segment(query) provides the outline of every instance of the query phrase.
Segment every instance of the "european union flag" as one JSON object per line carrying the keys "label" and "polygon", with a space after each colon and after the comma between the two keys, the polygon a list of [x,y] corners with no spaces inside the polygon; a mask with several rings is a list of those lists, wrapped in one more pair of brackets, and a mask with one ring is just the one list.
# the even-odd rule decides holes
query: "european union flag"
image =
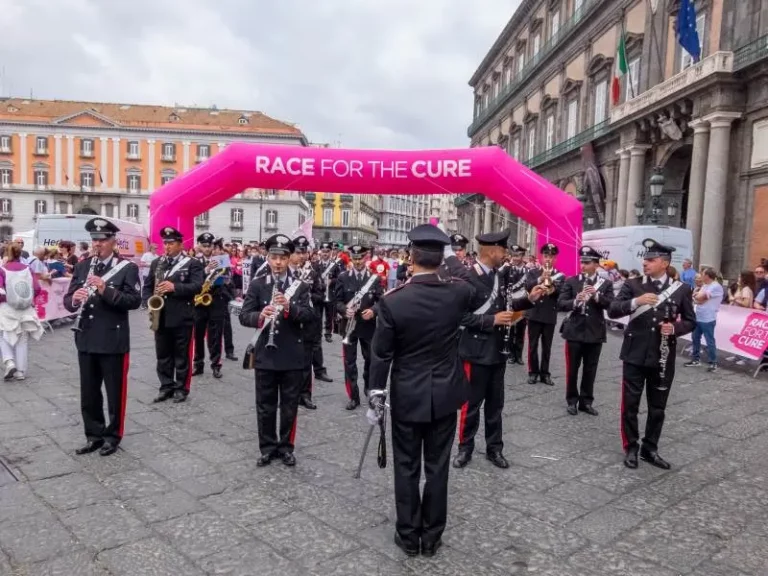
{"label": "european union flag", "polygon": [[677,22],[677,33],[678,41],[682,48],[689,53],[694,62],[699,62],[701,55],[701,51],[699,39],[696,27],[696,14],[693,0],[680,0],[680,5]]}

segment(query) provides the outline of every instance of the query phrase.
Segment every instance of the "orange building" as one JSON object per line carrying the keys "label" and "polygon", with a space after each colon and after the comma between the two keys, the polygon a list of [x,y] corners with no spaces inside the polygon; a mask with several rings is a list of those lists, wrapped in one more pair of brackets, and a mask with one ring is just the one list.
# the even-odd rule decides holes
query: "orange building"
{"label": "orange building", "polygon": [[[148,223],[149,196],[157,188],[236,141],[306,146],[308,141],[297,126],[276,120],[260,112],[201,108],[18,99],[0,99],[0,236],[4,237],[33,228],[37,215],[59,213],[90,213]],[[196,219],[199,228],[234,241],[258,240],[260,233],[291,232],[309,215],[309,206],[298,192],[248,190]]]}

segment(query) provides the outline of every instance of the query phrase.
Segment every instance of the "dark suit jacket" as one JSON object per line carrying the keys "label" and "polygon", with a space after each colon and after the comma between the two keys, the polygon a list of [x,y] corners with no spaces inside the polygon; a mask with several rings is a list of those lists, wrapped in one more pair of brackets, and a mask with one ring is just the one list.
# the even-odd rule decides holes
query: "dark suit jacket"
{"label": "dark suit jacket", "polygon": [[[341,333],[345,334],[347,321],[346,314],[347,305],[369,280],[372,273],[366,269],[361,279],[357,280],[355,275],[350,271],[342,272],[338,277],[335,284],[335,293],[333,299],[336,304],[337,311],[342,317]],[[364,310],[373,308],[383,293],[380,281],[374,282],[363,297],[356,316],[356,324],[352,334],[362,339],[369,340],[373,337],[376,321],[375,315],[371,320],[364,320],[361,315]]]}
{"label": "dark suit jacket", "polygon": [[385,389],[391,366],[390,402],[392,418],[406,422],[430,422],[456,412],[468,398],[468,385],[457,350],[459,329],[465,313],[469,310],[474,290],[469,284],[457,279],[443,280],[436,274],[415,275],[407,284],[386,293],[377,305],[378,314],[371,348],[370,385],[371,389]]}
{"label": "dark suit jacket", "polygon": [[[558,317],[558,300],[560,291],[565,280],[564,276],[560,275],[557,279],[553,279],[554,292],[547,296],[543,296],[535,302],[532,308],[525,313],[529,321],[539,322],[545,324],[556,324]],[[541,277],[543,273],[543,268],[534,268],[527,273],[525,284],[528,291],[537,285],[541,284]],[[561,273],[554,268],[552,272],[552,278]]]}
{"label": "dark suit jacket", "polygon": [[586,304],[583,308],[581,303],[576,307],[576,297],[583,289],[586,281],[584,275],[576,275],[568,278],[563,285],[558,300],[558,306],[560,310],[570,312],[569,316],[563,322],[561,326],[561,334],[565,340],[586,343],[597,343],[606,342],[607,335],[605,317],[605,312],[609,307],[614,298],[612,282],[604,279],[596,294]]}
{"label": "dark suit jacket", "polygon": [[[123,354],[130,351],[129,311],[139,308],[141,301],[141,296],[138,290],[139,280],[139,271],[137,265],[129,261],[124,267],[107,280],[103,295],[96,294],[83,304],[86,308],[82,312],[80,326],[82,330],[74,334],[77,351],[98,354]],[[63,302],[65,307],[71,312],[79,311],[80,306],[73,306],[72,297],[75,291],[84,286],[91,264],[91,257],[77,264],[74,268],[73,276]],[[117,257],[113,257],[108,268],[99,276],[105,276],[121,261]]]}
{"label": "dark suit jacket", "polygon": [[[194,323],[195,315],[193,301],[196,294],[200,293],[205,277],[204,269],[200,261],[190,257],[186,263],[171,274],[173,268],[168,268],[164,278],[160,279],[158,283],[167,280],[172,282],[175,288],[173,292],[164,294],[165,304],[161,312],[160,329],[166,328],[170,329]],[[146,300],[154,294],[156,282],[157,268],[164,257],[160,257],[152,261],[148,275],[142,291],[143,298]]]}
{"label": "dark suit jacket", "polygon": [[[684,283],[659,308],[652,308],[629,322],[624,330],[624,339],[619,357],[626,363],[643,367],[655,367],[659,365],[661,338],[659,326],[664,317],[666,304],[674,305],[674,319],[675,331],[674,336],[669,338],[669,351],[668,364],[674,363],[676,355],[676,337],[691,333],[697,324],[693,305],[691,288]],[[650,278],[645,276],[624,281],[619,294],[610,305],[609,318],[621,318],[632,314],[632,300],[647,292],[661,294],[670,284],[669,280],[657,291]]]}

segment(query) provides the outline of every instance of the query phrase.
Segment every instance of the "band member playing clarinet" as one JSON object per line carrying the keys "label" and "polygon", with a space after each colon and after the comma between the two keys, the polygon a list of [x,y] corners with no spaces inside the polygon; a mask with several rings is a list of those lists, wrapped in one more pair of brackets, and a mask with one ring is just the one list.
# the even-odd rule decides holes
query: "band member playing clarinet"
{"label": "band member playing clarinet", "polygon": [[[592,406],[594,399],[593,391],[602,345],[606,340],[606,330],[605,313],[614,298],[612,283],[596,275],[601,255],[591,247],[585,246],[580,249],[581,274],[568,278],[563,285],[558,300],[559,309],[570,313],[561,326],[561,334],[566,341],[565,347],[567,412],[575,416],[579,410],[594,416],[598,415],[597,410]],[[580,393],[578,385],[579,368],[583,363],[583,368]]]}
{"label": "band member playing clarinet", "polygon": [[331,258],[332,245],[328,241],[320,244],[319,259],[315,264],[315,269],[321,277],[325,286],[325,298],[323,307],[325,316],[324,327],[324,333],[326,342],[331,343],[336,312],[335,304],[333,300],[335,292],[335,283],[338,276],[344,269],[340,262]]}
{"label": "band member playing clarinet", "polygon": [[[510,258],[507,276],[508,281],[515,286],[522,283],[521,289],[525,291],[525,281],[528,271],[523,259],[526,251],[526,249],[514,243],[510,248]],[[527,324],[527,320],[524,315],[514,325],[512,329],[513,339],[510,357],[508,361],[511,364],[524,365],[523,354]]]}
{"label": "band member playing clarinet", "polygon": [[471,304],[471,313],[466,314],[459,344],[459,351],[470,386],[469,400],[462,406],[459,421],[459,451],[453,461],[453,467],[464,468],[471,460],[475,445],[474,437],[479,427],[480,409],[484,402],[486,458],[499,468],[508,468],[509,464],[503,455],[502,426],[502,412],[504,404],[504,376],[507,363],[501,352],[503,348],[504,329],[514,321],[514,312],[530,308],[542,293],[540,287],[532,288],[528,296],[507,301],[507,274],[497,272],[504,260],[510,230],[476,236],[479,246],[478,261],[468,270],[451,254],[445,259],[452,276],[466,280],[475,288],[475,294]]}
{"label": "band member playing clarinet", "polygon": [[[322,308],[324,301],[324,286],[315,270],[308,261],[309,240],[304,236],[297,236],[293,241],[295,251],[290,257],[289,269],[292,277],[301,279],[309,288],[310,292],[309,302],[313,312],[311,320],[302,324],[303,337],[305,350],[301,392],[299,396],[299,405],[314,411],[317,407],[312,399],[313,379],[312,369],[313,353],[315,346],[321,346],[322,312]],[[317,315],[318,308],[321,314]]]}
{"label": "band member playing clarinet", "polygon": [[[76,454],[86,454],[100,449],[100,455],[105,456],[115,453],[123,435],[125,418],[127,381],[130,344],[129,311],[138,309],[141,303],[141,296],[138,290],[139,274],[137,265],[115,255],[117,227],[105,219],[95,218],[86,222],[85,229],[90,234],[95,255],[76,264],[73,276],[63,302],[68,311],[79,313],[77,324],[74,328],[80,375],[82,417],[87,441],[84,446],[76,450]],[[106,391],[109,422],[105,425],[102,391],[102,382]]]}
{"label": "band member playing clarinet", "polygon": [[[202,264],[197,259],[188,257],[183,254],[183,236],[179,231],[171,227],[165,227],[161,231],[164,247],[164,256],[156,259],[151,264],[149,274],[143,288],[143,298],[148,301],[151,296],[159,296],[163,300],[158,327],[155,333],[155,342],[157,361],[157,372],[160,382],[160,390],[153,402],[162,402],[172,398],[175,404],[185,401],[190,391],[191,377],[191,365],[194,324],[194,297],[201,291],[205,274]],[[158,274],[158,265],[163,267]]]}
{"label": "band member playing clarinet", "polygon": [[[558,300],[560,288],[565,278],[563,274],[556,271],[554,264],[559,251],[556,245],[547,242],[541,249],[543,264],[542,268],[529,270],[526,281],[526,285],[529,290],[538,284],[547,287],[547,292],[526,315],[528,322],[528,384],[534,384],[538,381],[550,386],[554,385],[550,372],[550,365],[551,349],[557,320]],[[541,342],[541,356],[539,356],[539,342]]]}
{"label": "band member playing clarinet", "polygon": [[364,359],[363,379],[364,395],[368,395],[369,386],[370,344],[376,324],[374,310],[374,306],[383,293],[381,283],[374,280],[376,276],[367,269],[364,257],[369,249],[360,245],[349,246],[352,269],[341,273],[335,284],[335,300],[339,314],[344,318],[341,326],[344,337],[342,344],[342,352],[346,390],[349,400],[346,406],[346,410],[353,410],[360,405],[360,398],[358,384],[357,352],[358,342]]}
{"label": "band member playing clarinet", "polygon": [[624,465],[633,469],[638,467],[638,411],[644,387],[647,395],[648,411],[644,436],[639,453],[641,459],[665,470],[672,466],[658,454],[658,444],[665,417],[665,409],[675,372],[676,338],[692,332],[696,324],[691,289],[687,284],[673,280],[666,274],[675,248],[663,245],[650,238],[642,242],[646,251],[643,262],[643,276],[627,280],[609,309],[609,318],[630,317],[624,332],[624,339],[620,355],[623,365],[621,415],[621,437],[625,454]]}
{"label": "band member playing clarinet", "polygon": [[[278,233],[266,241],[270,274],[256,278],[250,283],[242,308],[240,319],[241,325],[261,329],[254,347],[255,383],[260,456],[257,466],[266,466],[274,459],[280,458],[286,466],[294,466],[296,462],[294,451],[297,413],[302,382],[305,350],[302,324],[313,321],[313,311],[309,304],[310,292],[307,285],[291,275],[288,268],[290,256],[294,251],[294,243],[286,236]],[[279,434],[277,418],[278,408],[280,413]]]}
{"label": "band member playing clarinet", "polygon": [[205,358],[205,345],[207,339],[207,343],[213,378],[221,378],[223,333],[225,321],[228,314],[228,306],[229,298],[224,286],[225,273],[215,278],[219,267],[217,260],[213,259],[213,244],[215,240],[214,235],[206,232],[198,236],[197,240],[201,255],[197,258],[204,269],[210,297],[210,304],[206,305],[200,302],[195,302],[194,345],[194,367],[193,376],[204,374]]}

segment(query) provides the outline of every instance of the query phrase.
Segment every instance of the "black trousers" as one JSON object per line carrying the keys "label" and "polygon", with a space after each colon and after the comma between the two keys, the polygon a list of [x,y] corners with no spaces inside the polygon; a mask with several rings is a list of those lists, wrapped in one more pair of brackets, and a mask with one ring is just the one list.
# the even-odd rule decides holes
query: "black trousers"
{"label": "black trousers", "polygon": [[516,358],[523,359],[523,353],[525,342],[525,335],[528,322],[527,318],[523,317],[513,326],[513,357]]}
{"label": "black trousers", "polygon": [[325,372],[323,351],[322,346],[323,323],[324,305],[319,303],[315,309],[316,319],[314,324],[316,332],[311,352],[312,366],[315,375]]}
{"label": "black trousers", "polygon": [[[415,423],[403,422],[393,418],[391,422],[393,463],[395,483],[394,487],[396,503],[396,530],[405,543],[418,548],[419,540],[426,545],[434,544],[441,537],[446,525],[448,497],[448,486],[450,455],[456,429],[456,413],[429,423]],[[426,481],[422,494],[420,490],[420,479],[422,464],[422,453]]]}
{"label": "black trousers", "polygon": [[475,445],[474,438],[479,427],[480,409],[485,402],[484,410],[486,447],[486,453],[499,453],[503,450],[502,431],[502,413],[505,395],[504,390],[504,376],[506,368],[506,363],[501,363],[490,365],[482,365],[468,362],[464,362],[464,369],[470,384],[470,394],[469,399],[462,407],[459,418],[459,451],[473,453]]}
{"label": "black trousers", "polygon": [[[569,405],[577,403],[581,406],[590,406],[594,400],[593,392],[595,379],[599,362],[602,347],[602,343],[587,343],[572,341],[566,341],[565,346],[566,378],[566,400]],[[578,385],[579,368],[583,364],[580,393]]]}
{"label": "black trousers", "polygon": [[334,329],[336,310],[335,303],[331,301],[332,302],[325,302],[320,305],[323,307],[324,319],[324,335],[327,336],[331,335],[334,331]]}
{"label": "black trousers", "polygon": [[[90,441],[104,440],[118,445],[123,436],[127,396],[127,381],[129,362],[129,354],[95,354],[78,352],[78,358],[80,374],[81,410],[86,438]],[[102,390],[102,382],[106,392],[109,423],[105,425]]]}
{"label": "black trousers", "polygon": [[347,394],[350,399],[360,400],[359,388],[357,383],[358,379],[357,354],[357,347],[359,342],[364,361],[363,375],[364,395],[368,395],[370,359],[370,340],[352,334],[349,339],[351,344],[342,344],[342,354],[344,370],[345,385]]}
{"label": "black trousers", "polygon": [[[262,455],[292,453],[294,448],[299,397],[302,384],[303,370],[280,371],[255,369],[256,387],[257,420],[260,451]],[[280,415],[279,430],[277,420],[278,408]]]}
{"label": "black trousers", "polygon": [[305,343],[305,364],[302,373],[302,384],[300,392],[300,398],[312,399],[313,379],[313,365],[312,361],[313,359],[312,355],[315,344],[314,342]]}
{"label": "black trousers", "polygon": [[222,366],[222,343],[224,330],[225,318],[221,316],[214,315],[208,308],[203,307],[199,307],[195,312],[194,343],[194,368],[203,368],[205,363],[205,342],[207,342],[211,368]]}
{"label": "black trousers", "polygon": [[160,382],[160,392],[169,392],[178,390],[188,395],[190,390],[191,378],[191,371],[190,366],[193,354],[193,339],[194,325],[185,325],[173,328],[167,328],[161,327],[155,334],[155,342],[157,361],[157,371]]}
{"label": "black trousers", "polygon": [[224,317],[223,330],[224,351],[226,355],[230,356],[234,354],[233,331],[232,333],[231,315],[227,306],[227,312]]}
{"label": "black trousers", "polygon": [[[624,450],[637,448],[639,435],[638,428],[638,411],[644,387],[646,391],[647,411],[645,434],[642,442],[645,449],[654,452],[658,449],[658,444],[665,418],[665,410],[675,371],[674,358],[670,358],[666,368],[664,383],[661,382],[659,367],[644,367],[623,363],[621,414],[621,437]],[[660,386],[668,388],[665,391]]]}
{"label": "black trousers", "polygon": [[[550,365],[551,349],[555,330],[555,324],[547,324],[531,320],[528,320],[528,373],[544,376],[550,375],[549,367]],[[541,359],[539,359],[539,342],[541,342]]]}

